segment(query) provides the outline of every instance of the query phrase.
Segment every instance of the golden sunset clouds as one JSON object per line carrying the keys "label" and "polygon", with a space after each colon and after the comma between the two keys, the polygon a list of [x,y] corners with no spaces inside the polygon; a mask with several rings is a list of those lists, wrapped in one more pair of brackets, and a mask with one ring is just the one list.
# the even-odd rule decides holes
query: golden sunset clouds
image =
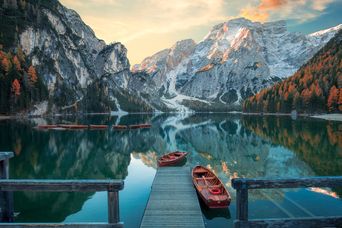
{"label": "golden sunset clouds", "polygon": [[122,0],[60,0],[67,7],[75,10],[80,14],[82,18],[95,32],[98,37],[105,40],[108,43],[115,41],[121,41],[128,49],[128,55],[131,63],[138,63],[145,57],[170,46],[178,40],[189,38],[193,38],[197,41],[201,40],[205,35],[215,24],[223,22],[233,18],[242,16],[255,21],[269,21],[283,19],[293,19],[303,21],[309,20],[321,14],[325,9],[333,0],[320,0],[316,1],[302,0],[252,0],[248,1],[234,0]]}

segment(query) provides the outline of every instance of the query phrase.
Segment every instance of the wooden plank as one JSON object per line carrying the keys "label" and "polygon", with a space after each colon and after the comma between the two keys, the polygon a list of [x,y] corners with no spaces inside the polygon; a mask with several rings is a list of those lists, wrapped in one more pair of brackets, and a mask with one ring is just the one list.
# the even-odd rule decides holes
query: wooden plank
{"label": "wooden plank", "polygon": [[154,179],[150,195],[140,227],[204,227],[204,224],[201,211],[196,192],[193,186],[189,167],[163,167],[158,169]]}
{"label": "wooden plank", "polygon": [[32,180],[12,179],[7,180],[0,180],[0,191],[33,191],[56,192],[80,192],[111,191],[117,191],[122,190],[124,186],[124,182],[121,180],[42,180]]}
{"label": "wooden plank", "polygon": [[12,158],[13,156],[14,158],[14,153],[12,152],[0,152],[0,161]]}
{"label": "wooden plank", "polygon": [[51,224],[43,223],[0,223],[0,227],[3,228],[26,228],[30,227],[49,228],[54,228],[58,227],[65,228],[97,228],[95,227],[104,228],[124,228],[123,223],[112,224],[100,223],[72,223],[68,224],[64,223],[49,223]]}
{"label": "wooden plank", "polygon": [[235,227],[242,228],[252,227],[255,228],[263,228],[276,227],[281,228],[304,227],[342,227],[342,217],[317,217],[313,218],[309,217],[310,218],[304,218],[282,219],[268,219],[244,221],[235,221],[234,223]]}
{"label": "wooden plank", "polygon": [[342,186],[342,176],[327,176],[323,177],[315,177],[301,178],[279,179],[265,179],[261,178],[255,179],[236,178],[231,181],[233,189],[238,189],[245,185],[246,185],[248,189],[254,189],[277,188],[294,188],[317,187],[335,187]]}

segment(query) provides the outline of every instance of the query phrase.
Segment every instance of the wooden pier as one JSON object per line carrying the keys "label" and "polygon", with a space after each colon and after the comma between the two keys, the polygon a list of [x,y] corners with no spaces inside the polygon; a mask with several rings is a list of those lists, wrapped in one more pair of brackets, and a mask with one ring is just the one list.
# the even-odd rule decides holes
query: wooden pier
{"label": "wooden pier", "polygon": [[[119,206],[119,191],[124,188],[124,180],[55,180],[33,179],[9,179],[9,159],[14,156],[13,152],[0,152],[0,227],[14,227],[18,228],[33,227],[56,228],[54,227],[85,228],[93,228],[97,227],[110,228],[122,228],[124,223],[120,221]],[[18,191],[49,192],[86,192],[107,191],[108,197],[108,223],[28,223],[14,223],[13,202],[13,197],[12,192]]]}
{"label": "wooden pier", "polygon": [[158,169],[154,179],[150,195],[141,224],[140,228],[155,227],[199,227],[197,228],[205,227],[196,191],[193,185],[190,172],[190,167],[163,167]]}

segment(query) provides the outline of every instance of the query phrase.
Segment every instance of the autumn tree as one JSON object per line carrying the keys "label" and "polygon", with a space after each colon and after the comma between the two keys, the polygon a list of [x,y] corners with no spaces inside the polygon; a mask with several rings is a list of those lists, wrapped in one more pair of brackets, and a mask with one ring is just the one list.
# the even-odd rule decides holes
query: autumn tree
{"label": "autumn tree", "polygon": [[17,56],[15,55],[13,58],[13,63],[15,66],[17,71],[21,71],[22,69],[21,70],[21,65],[19,60]]}
{"label": "autumn tree", "polygon": [[19,82],[18,79],[15,79],[12,84],[12,90],[16,96],[20,96],[20,89],[21,87]]}
{"label": "autumn tree", "polygon": [[342,88],[339,88],[339,94],[338,105],[338,109],[341,113],[342,111]]}
{"label": "autumn tree", "polygon": [[31,65],[28,70],[28,74],[30,82],[32,83],[36,83],[38,78],[37,75],[35,68]]}
{"label": "autumn tree", "polygon": [[328,108],[329,112],[334,112],[336,109],[339,96],[338,93],[339,92],[337,88],[334,86],[330,89],[329,94],[329,95],[327,103]]}

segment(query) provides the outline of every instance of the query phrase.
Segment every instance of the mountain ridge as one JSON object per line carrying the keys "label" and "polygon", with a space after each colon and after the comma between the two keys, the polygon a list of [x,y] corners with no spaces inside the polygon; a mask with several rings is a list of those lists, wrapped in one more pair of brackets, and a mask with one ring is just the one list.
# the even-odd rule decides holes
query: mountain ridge
{"label": "mountain ridge", "polygon": [[[177,42],[169,49],[165,49],[143,60],[141,64],[135,65],[132,70],[135,73],[144,72],[149,74],[151,78],[145,87],[156,86],[155,93],[161,96],[161,100],[172,109],[180,111],[226,111],[232,108],[237,108],[242,100],[277,81],[289,76],[316,53],[342,26],[342,24],[329,29],[306,35],[295,33],[287,32],[285,21],[269,22],[265,23],[255,22],[242,18],[238,18],[214,26],[199,44],[194,42],[184,47],[184,52],[172,51],[176,46],[186,40]],[[170,66],[170,62],[177,62],[176,66]],[[180,60],[181,56],[181,61],[171,61],[175,59]],[[149,86],[150,81],[155,81]],[[192,104],[195,99],[197,104]],[[207,81],[211,81],[209,86]]]}

